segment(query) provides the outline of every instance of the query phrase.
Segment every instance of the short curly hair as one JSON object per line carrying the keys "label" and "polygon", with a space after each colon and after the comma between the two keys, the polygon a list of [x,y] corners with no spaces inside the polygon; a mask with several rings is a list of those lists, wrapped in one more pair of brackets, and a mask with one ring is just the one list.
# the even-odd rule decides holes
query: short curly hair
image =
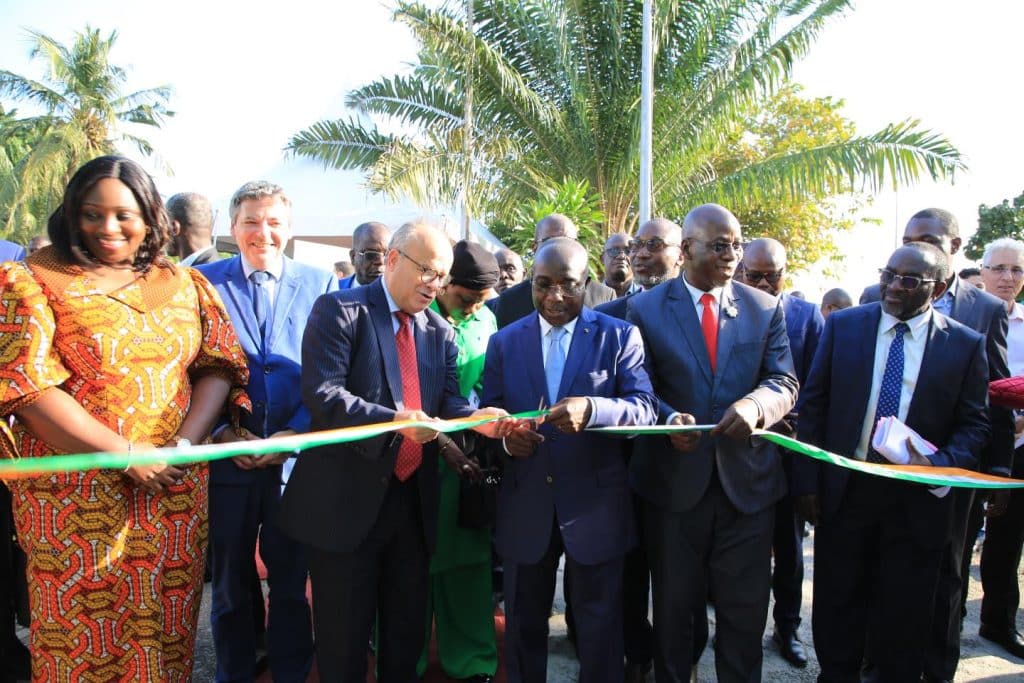
{"label": "short curly hair", "polygon": [[109,155],[96,158],[86,163],[78,169],[68,184],[61,204],[48,220],[47,232],[60,258],[66,262],[87,267],[95,264],[96,260],[81,240],[80,227],[82,205],[86,196],[100,180],[108,178],[118,179],[131,191],[139,205],[142,217],[147,228],[146,235],[137,252],[133,264],[133,270],[143,272],[153,266],[170,267],[170,262],[163,255],[163,251],[169,240],[169,221],[161,198],[151,177],[139,164],[123,156]]}

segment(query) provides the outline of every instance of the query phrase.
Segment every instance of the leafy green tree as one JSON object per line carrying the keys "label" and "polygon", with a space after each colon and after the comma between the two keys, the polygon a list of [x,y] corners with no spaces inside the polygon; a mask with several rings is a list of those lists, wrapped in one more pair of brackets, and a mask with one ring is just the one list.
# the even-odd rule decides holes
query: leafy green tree
{"label": "leafy green tree", "polygon": [[[565,179],[587,180],[600,199],[606,234],[634,228],[637,218],[642,0],[474,0],[474,26],[465,25],[462,1],[435,8],[407,0],[399,0],[393,17],[408,26],[420,44],[419,61],[410,75],[384,78],[349,93],[347,103],[359,117],[321,121],[294,135],[286,148],[292,154],[319,160],[327,167],[364,170],[371,190],[425,204],[450,205],[467,195],[472,213],[486,222],[509,221],[516,208],[555,189]],[[915,120],[892,124],[873,134],[809,146],[798,146],[727,169],[715,163],[730,156],[729,135],[757,103],[777,92],[788,81],[794,61],[804,55],[823,26],[851,7],[849,0],[657,0],[654,31],[655,71],[654,151],[655,211],[666,215],[706,201],[717,201],[739,211],[771,201],[815,199],[845,184],[875,188],[885,183],[909,183],[924,175],[947,178],[963,165],[958,151],[940,135],[921,129]],[[473,91],[472,151],[463,144],[465,91]]]}
{"label": "leafy green tree", "polygon": [[166,118],[174,114],[167,109],[171,89],[166,85],[125,94],[126,70],[110,61],[110,53],[118,35],[114,30],[104,38],[99,30],[86,26],[67,47],[41,32],[28,31],[32,41],[31,58],[43,64],[44,72],[40,80],[0,69],[0,96],[39,109],[40,115],[20,119],[0,118],[0,142],[6,158],[0,162],[0,232],[14,237],[39,230],[54,207],[71,175],[84,162],[99,155],[113,153],[120,143],[132,144],[146,157],[154,154],[152,144],[135,130],[134,126],[160,127]]}
{"label": "leafy green tree", "polygon": [[1024,193],[1015,197],[1012,201],[1004,199],[1001,203],[994,206],[980,205],[978,211],[978,229],[970,239],[965,250],[966,257],[973,260],[978,260],[982,257],[985,245],[999,238],[1008,237],[1018,240],[1024,240]]}

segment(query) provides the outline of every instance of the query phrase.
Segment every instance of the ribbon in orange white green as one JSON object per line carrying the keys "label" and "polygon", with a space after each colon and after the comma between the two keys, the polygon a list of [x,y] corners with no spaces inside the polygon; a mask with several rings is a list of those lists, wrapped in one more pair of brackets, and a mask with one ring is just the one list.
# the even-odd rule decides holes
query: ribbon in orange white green
{"label": "ribbon in orange white green", "polygon": [[[754,435],[772,442],[796,453],[848,469],[882,477],[928,485],[986,489],[1024,488],[1024,480],[1000,477],[958,468],[879,464],[856,460],[835,454],[786,436],[763,430],[755,430]],[[710,431],[715,425],[657,425],[649,426],[596,428],[591,430],[610,434],[633,435],[662,435],[692,431]]]}

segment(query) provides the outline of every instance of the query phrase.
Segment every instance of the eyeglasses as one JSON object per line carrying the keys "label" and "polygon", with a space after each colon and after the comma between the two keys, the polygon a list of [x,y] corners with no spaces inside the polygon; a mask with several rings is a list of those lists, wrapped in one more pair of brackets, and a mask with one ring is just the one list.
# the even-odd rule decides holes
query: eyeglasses
{"label": "eyeglasses", "polygon": [[430,284],[439,280],[443,281],[447,278],[446,274],[425,266],[413,259],[400,249],[397,249],[398,253],[414,264],[420,271],[420,275],[419,279],[422,284]]}
{"label": "eyeglasses", "polygon": [[910,290],[916,289],[925,283],[934,283],[940,281],[935,279],[927,279],[916,276],[908,275],[900,275],[887,269],[880,269],[880,284],[889,285],[898,280],[900,285],[903,289]]}
{"label": "eyeglasses", "polygon": [[784,275],[784,269],[777,271],[764,273],[743,269],[743,278],[752,283],[758,283],[763,279],[773,285],[778,283]]}
{"label": "eyeglasses", "polygon": [[995,273],[1000,277],[1008,273],[1010,273],[1015,280],[1024,277],[1024,268],[1017,266],[997,265],[999,266],[984,266],[982,267]]}
{"label": "eyeglasses", "polygon": [[585,283],[567,284],[561,284],[561,285],[544,282],[538,282],[534,280],[532,285],[534,289],[545,296],[553,295],[559,291],[565,298],[572,298],[581,296],[585,288]]}
{"label": "eyeglasses", "polygon": [[608,256],[624,255],[628,254],[630,250],[630,246],[628,244],[627,246],[617,247],[612,247],[604,249],[603,253]]}
{"label": "eyeglasses", "polygon": [[722,254],[731,249],[732,252],[737,253],[742,253],[743,249],[743,244],[738,241],[732,243],[724,241],[717,241],[710,243],[704,243],[707,248],[718,254]]}
{"label": "eyeglasses", "polygon": [[385,253],[377,250],[363,250],[355,252],[357,255],[367,260],[374,261],[383,261],[385,258]]}
{"label": "eyeglasses", "polygon": [[628,249],[633,253],[638,253],[646,247],[649,253],[657,253],[662,251],[667,247],[674,246],[679,247],[679,244],[667,242],[659,238],[653,238],[649,240],[634,239],[630,244]]}

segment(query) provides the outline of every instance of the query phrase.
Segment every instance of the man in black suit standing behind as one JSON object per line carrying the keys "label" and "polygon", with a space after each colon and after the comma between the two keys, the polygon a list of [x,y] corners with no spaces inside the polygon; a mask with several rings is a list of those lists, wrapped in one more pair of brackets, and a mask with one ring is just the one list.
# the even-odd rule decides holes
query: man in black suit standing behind
{"label": "man in black suit standing behind", "polygon": [[203,195],[192,192],[174,194],[167,202],[166,209],[171,222],[173,238],[169,251],[180,258],[180,266],[196,266],[210,263],[219,260],[219,255],[212,240],[214,218],[209,200]]}
{"label": "man in black suit standing behind", "polygon": [[[491,307],[496,316],[499,329],[535,311],[532,296],[532,280],[527,278],[518,284],[507,289],[497,298],[490,300],[487,305]],[[536,224],[532,250],[535,254],[542,243],[554,237],[564,237],[578,241],[578,229],[568,217],[560,214],[548,214]],[[589,308],[593,308],[600,304],[616,298],[616,291],[588,277],[586,282],[583,305]]]}
{"label": "man in black suit standing behind", "polygon": [[[356,442],[310,449],[299,458],[281,503],[281,528],[306,546],[313,591],[318,670],[322,681],[360,683],[366,680],[366,639],[376,615],[378,627],[378,682],[405,683],[416,679],[416,664],[423,645],[428,581],[428,559],[435,543],[439,497],[438,450],[448,439],[427,428],[409,428]],[[505,414],[499,410],[483,408],[474,413],[457,389],[455,331],[428,307],[445,280],[453,260],[452,248],[444,233],[430,225],[413,222],[396,231],[386,255],[384,276],[368,286],[325,294],[318,298],[308,319],[302,350],[302,397],[312,417],[311,431],[395,421]],[[478,432],[502,438],[512,425],[506,422],[477,427]]]}
{"label": "man in black suit standing behind", "polygon": [[[945,292],[934,301],[934,309],[985,336],[990,381],[1008,377],[1007,343],[1008,318],[1006,308],[998,298],[960,281],[952,267],[952,256],[959,251],[961,244],[957,220],[949,211],[929,207],[914,214],[905,227],[902,243],[921,242],[931,244],[943,252],[949,265]],[[954,500],[953,525],[940,570],[931,638],[925,659],[925,681],[952,681],[959,661],[960,629],[966,602],[965,579],[969,574],[973,544],[965,540],[975,538],[982,522],[984,495],[975,495],[973,489],[957,488],[951,494]],[[991,439],[981,453],[979,470],[986,473],[1009,477],[1014,441],[1013,417],[1009,410],[990,406]],[[879,284],[865,288],[860,304],[879,301]],[[1005,495],[995,497],[1005,501]]]}

